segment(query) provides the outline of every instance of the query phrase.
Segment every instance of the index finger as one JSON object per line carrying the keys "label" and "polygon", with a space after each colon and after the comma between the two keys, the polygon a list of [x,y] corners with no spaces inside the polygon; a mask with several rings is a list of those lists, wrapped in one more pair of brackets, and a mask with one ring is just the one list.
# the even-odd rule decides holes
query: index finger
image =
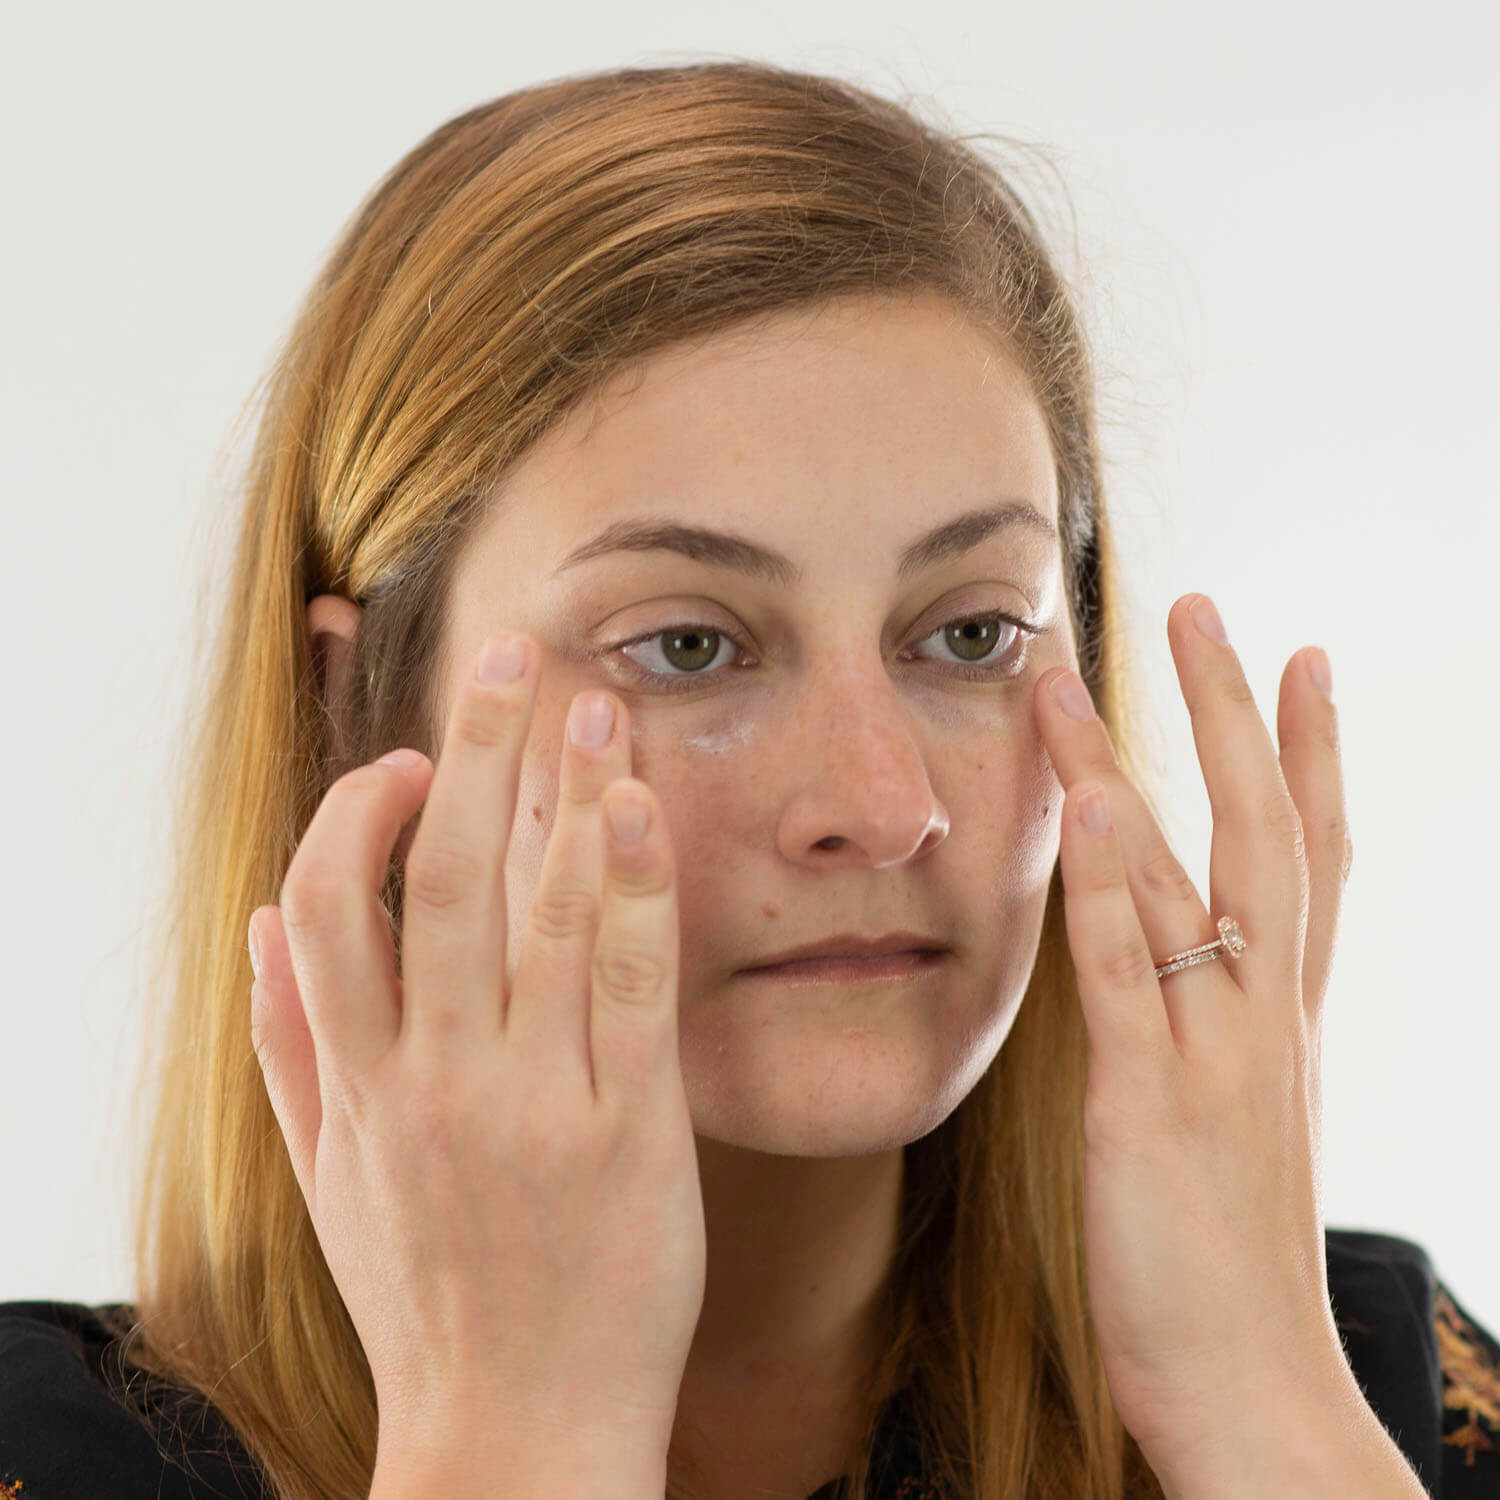
{"label": "index finger", "polygon": [[[498,1038],[503,1028],[507,933],[505,866],[517,801],[521,758],[529,732],[537,678],[535,650],[527,636],[502,634],[488,638],[451,708],[441,754],[419,828],[406,858],[402,934],[404,1005],[402,1037],[418,1035],[450,1045],[475,1045]],[[519,658],[509,656],[510,645],[519,645]]]}

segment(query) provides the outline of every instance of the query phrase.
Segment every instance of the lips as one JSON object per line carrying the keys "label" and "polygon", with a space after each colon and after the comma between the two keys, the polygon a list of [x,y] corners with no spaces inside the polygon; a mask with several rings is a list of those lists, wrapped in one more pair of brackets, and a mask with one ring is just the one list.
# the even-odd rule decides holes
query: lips
{"label": "lips", "polygon": [[803,961],[821,959],[868,959],[916,953],[932,953],[946,951],[946,945],[936,939],[920,933],[901,931],[887,934],[875,939],[865,939],[853,934],[844,934],[782,951],[746,968],[751,971]]}
{"label": "lips", "polygon": [[944,949],[926,949],[884,954],[871,957],[825,957],[796,960],[741,971],[738,977],[748,980],[752,985],[787,984],[820,986],[867,985],[881,986],[903,985],[938,973],[946,967],[950,954]]}

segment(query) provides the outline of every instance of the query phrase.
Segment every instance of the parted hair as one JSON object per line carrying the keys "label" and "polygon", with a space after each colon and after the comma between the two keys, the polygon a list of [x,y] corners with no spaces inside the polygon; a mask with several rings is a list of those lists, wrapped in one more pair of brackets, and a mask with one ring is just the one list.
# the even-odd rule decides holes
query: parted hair
{"label": "parted hair", "polygon": [[[1129,624],[1103,497],[1096,369],[1079,302],[1000,159],[999,136],[964,137],[851,82],[736,59],[568,76],[485,102],[439,126],[389,170],[346,223],[239,420],[255,432],[244,474],[234,481],[229,559],[200,580],[204,628],[175,764],[169,878],[149,957],[145,1040],[135,1092],[134,1297],[118,1330],[120,1367],[198,1392],[220,1413],[280,1500],[363,1500],[376,1457],[377,1407],[369,1367],[315,1235],[252,1048],[247,922],[256,906],[274,903],[296,847],[335,778],[400,744],[437,756],[440,655],[455,561],[509,469],[575,405],[658,350],[837,296],[939,294],[952,300],[1017,363],[1044,415],[1055,460],[1066,595],[1083,674],[1125,772],[1155,806],[1143,755]],[[847,1500],[865,1496],[874,1431],[887,1400],[901,1393],[918,1424],[927,1471],[949,1495],[992,1500],[1136,1500],[1162,1492],[1112,1405],[1090,1318],[1084,1264],[1082,1111],[1089,1051],[1054,868],[1034,970],[1014,1025],[991,1067],[942,1125],[907,1147],[899,1245],[883,1292],[888,1334],[868,1378],[864,1432],[847,1457]],[[317,593],[339,593],[362,606],[346,700],[329,708],[308,635],[305,606]],[[668,1497],[704,1500],[699,1437],[678,1424],[668,1456]],[[401,868],[394,858],[381,891],[400,956]]]}

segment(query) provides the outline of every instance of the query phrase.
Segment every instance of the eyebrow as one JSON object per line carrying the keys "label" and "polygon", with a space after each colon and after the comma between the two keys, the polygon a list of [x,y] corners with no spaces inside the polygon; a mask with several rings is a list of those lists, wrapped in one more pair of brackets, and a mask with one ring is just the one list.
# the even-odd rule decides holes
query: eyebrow
{"label": "eyebrow", "polygon": [[[802,580],[804,570],[783,553],[738,534],[689,525],[668,517],[645,517],[616,522],[569,552],[554,571],[554,576],[581,563],[617,551],[672,551],[713,566],[729,569],[787,587]],[[1055,525],[1031,504],[1023,501],[1008,501],[969,510],[921,535],[901,553],[896,574],[903,580],[926,568],[970,550],[995,533],[1018,527],[1059,540]]]}

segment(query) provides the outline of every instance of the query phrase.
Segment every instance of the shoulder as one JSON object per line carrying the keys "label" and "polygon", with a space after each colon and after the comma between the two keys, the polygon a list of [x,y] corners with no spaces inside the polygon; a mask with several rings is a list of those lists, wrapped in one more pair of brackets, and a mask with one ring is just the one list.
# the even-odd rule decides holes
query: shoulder
{"label": "shoulder", "polygon": [[[223,1431],[202,1399],[131,1370],[128,1377],[116,1355],[116,1341],[129,1325],[131,1310],[127,1305],[35,1300],[0,1303],[0,1500],[92,1500],[105,1490],[118,1500],[242,1500],[253,1491],[239,1488],[233,1468],[209,1449],[177,1454],[162,1451],[154,1418],[168,1417],[161,1428],[180,1437],[193,1425],[181,1421],[196,1398],[202,1433]],[[176,1392],[176,1401],[161,1399],[164,1391]]]}
{"label": "shoulder", "polygon": [[1326,1230],[1328,1278],[1332,1306],[1351,1366],[1369,1402],[1415,1469],[1430,1494],[1450,1500],[1500,1496],[1500,1347],[1492,1333],[1469,1315],[1437,1273],[1424,1246],[1404,1237],[1349,1229]]}

